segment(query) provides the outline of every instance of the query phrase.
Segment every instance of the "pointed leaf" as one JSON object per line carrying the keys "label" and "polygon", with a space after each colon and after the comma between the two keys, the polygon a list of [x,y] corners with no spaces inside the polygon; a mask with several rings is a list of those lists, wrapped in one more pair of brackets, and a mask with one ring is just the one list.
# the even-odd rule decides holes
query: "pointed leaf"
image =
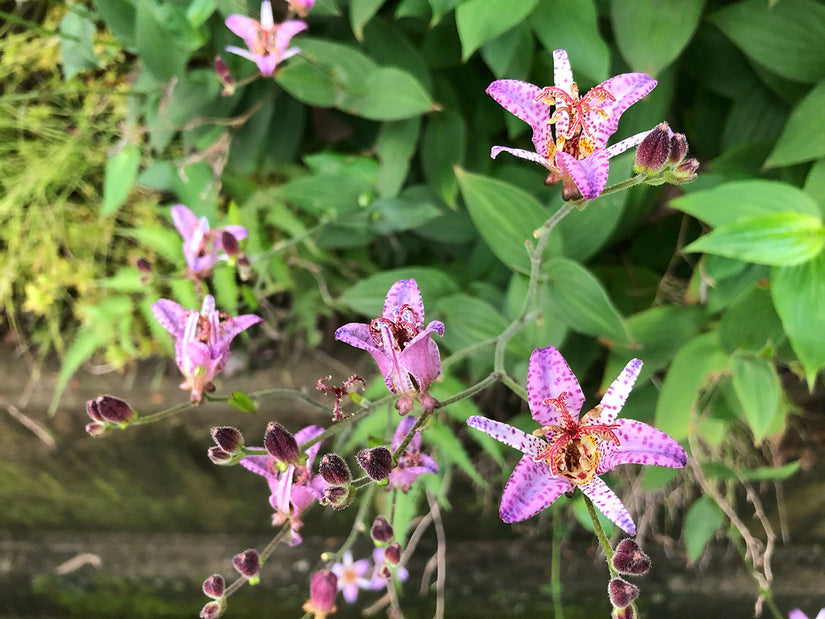
{"label": "pointed leaf", "polygon": [[421,161],[425,176],[430,187],[451,207],[455,210],[457,189],[456,179],[453,168],[464,164],[467,138],[467,133],[463,116],[454,110],[449,110],[428,118],[421,146]]}
{"label": "pointed leaf", "polygon": [[393,67],[382,67],[370,73],[359,91],[348,91],[344,100],[339,107],[343,110],[370,120],[389,121],[405,119],[436,110],[437,106],[430,98],[427,92],[416,78],[406,71]]}
{"label": "pointed leaf", "polygon": [[500,0],[465,0],[456,9],[456,24],[462,48],[462,61],[466,61],[479,47],[518,24],[530,14],[538,3],[538,0],[521,0],[509,4],[504,11]]}
{"label": "pointed leaf", "polygon": [[243,412],[253,413],[257,411],[257,406],[254,400],[249,395],[242,391],[236,389],[227,400],[230,405]]}
{"label": "pointed leaf", "polygon": [[363,29],[367,22],[374,16],[386,0],[352,0],[350,6],[350,23],[354,34],[359,41],[363,41]]}
{"label": "pointed leaf", "polygon": [[812,160],[825,156],[825,81],[822,81],[803,99],[794,108],[773,150],[765,163],[765,167],[776,167],[789,165]]}
{"label": "pointed leaf", "polygon": [[140,159],[140,151],[137,145],[127,143],[120,151],[108,159],[105,167],[103,201],[100,215],[107,216],[112,214],[124,203],[137,179]]}
{"label": "pointed leaf", "polygon": [[756,440],[757,444],[764,438],[774,419],[780,413],[780,398],[781,386],[773,364],[763,359],[747,353],[737,351],[732,357],[732,376],[734,389]]}
{"label": "pointed leaf", "polygon": [[686,515],[683,532],[688,559],[691,563],[697,561],[701,556],[706,546],[724,520],[724,514],[715,502],[709,497],[703,496],[692,504]]}
{"label": "pointed leaf", "polygon": [[60,42],[61,60],[65,82],[69,80],[83,69],[99,67],[99,62],[94,52],[93,38],[96,33],[95,23],[90,18],[87,11],[81,5],[73,5],[61,21],[59,29],[61,36]]}

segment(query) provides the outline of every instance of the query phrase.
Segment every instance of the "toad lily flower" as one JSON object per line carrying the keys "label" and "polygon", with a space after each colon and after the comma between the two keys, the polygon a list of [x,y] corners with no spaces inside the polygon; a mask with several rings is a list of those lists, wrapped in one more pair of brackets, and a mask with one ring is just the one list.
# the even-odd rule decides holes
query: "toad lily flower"
{"label": "toad lily flower", "polygon": [[191,210],[183,205],[177,205],[171,208],[172,219],[178,231],[183,238],[183,250],[190,273],[198,279],[209,272],[212,267],[221,259],[226,257],[226,251],[232,252],[232,248],[224,247],[224,235],[231,235],[234,239],[235,243],[247,237],[247,231],[243,226],[231,225],[212,230],[206,217],[197,218]]}
{"label": "toad lily flower", "polygon": [[[302,465],[290,464],[282,471],[276,458],[270,455],[248,456],[239,461],[241,465],[252,472],[263,476],[267,480],[271,494],[269,501],[275,512],[272,517],[273,526],[280,526],[286,522],[290,523],[292,539],[290,545],[301,544],[302,538],[298,532],[302,527],[301,513],[308,506],[322,497],[327,484],[320,475],[313,475],[312,464],[320,448],[320,441],[306,449],[306,463]],[[323,428],[313,425],[302,429],[295,434],[295,439],[299,445],[308,442],[323,432]]]}
{"label": "toad lily flower", "polygon": [[173,301],[162,298],[152,305],[152,312],[157,320],[176,340],[175,348],[177,364],[186,379],[179,387],[184,390],[191,390],[190,400],[194,403],[200,403],[203,399],[203,393],[213,388],[211,381],[217,372],[223,368],[230,356],[229,344],[235,336],[257,323],[262,322],[260,317],[253,315],[242,315],[234,318],[215,310],[215,301],[211,295],[207,295],[204,299],[201,311],[186,309]]}
{"label": "toad lily flower", "polygon": [[275,24],[270,0],[264,0],[261,5],[261,17],[260,22],[249,17],[237,14],[230,15],[225,22],[226,26],[235,34],[244,39],[248,49],[244,49],[233,46],[227,46],[226,50],[255,62],[263,76],[272,76],[278,64],[300,51],[297,47],[288,48],[292,37],[307,28],[306,24],[299,20],[290,20],[279,24]]}
{"label": "toad lily flower", "polygon": [[643,362],[633,359],[608,389],[599,404],[579,419],[584,397],[578,382],[559,351],[552,347],[535,350],[530,359],[527,384],[529,406],[533,419],[542,426],[530,435],[504,423],[477,416],[468,418],[469,425],[525,453],[504,488],[499,517],[506,523],[522,521],[545,509],[562,494],[578,488],[591,499],[606,516],[628,534],[635,535],[635,524],[620,500],[599,476],[624,463],[652,464],[674,468],[683,468],[687,460],[686,453],[677,442],[666,434],[640,421],[616,418],[624,404],[641,369]]}
{"label": "toad lily flower", "polygon": [[437,344],[430,337],[431,332],[443,336],[444,326],[440,321],[432,321],[424,328],[424,308],[420,292],[414,279],[396,281],[387,293],[382,316],[374,319],[369,324],[359,323],[349,323],[339,328],[334,335],[336,339],[369,352],[376,361],[390,391],[400,396],[396,406],[402,415],[410,412],[415,398],[419,399],[424,410],[430,411],[437,406],[437,401],[428,393],[429,385],[441,374],[441,364]]}
{"label": "toad lily flower", "polygon": [[[789,619],[808,619],[807,615],[806,615],[800,609],[796,609],[789,612]],[[825,607],[819,611],[819,612],[814,619],[825,619]]]}
{"label": "toad lily flower", "polygon": [[[421,432],[416,432],[403,454],[399,457],[397,466],[390,472],[388,488],[397,488],[406,493],[419,475],[426,473],[438,473],[438,467],[435,461],[429,456],[421,452]],[[392,442],[392,451],[395,452],[416,422],[415,417],[409,416],[401,420],[394,434]]]}
{"label": "toad lily flower", "polygon": [[[565,200],[577,199],[579,195],[587,200],[595,199],[606,187],[609,167],[608,159],[640,143],[648,132],[642,132],[606,148],[607,141],[617,129],[620,116],[628,107],[642,98],[656,86],[657,81],[644,73],[627,73],[612,77],[580,97],[565,50],[554,50],[554,85],[542,88],[526,82],[507,79],[494,81],[487,89],[487,93],[507,110],[531,126],[535,151],[496,146],[490,151],[493,158],[503,151],[540,164],[550,171],[545,183],[552,185],[562,182],[562,195]],[[555,141],[551,128],[555,125]]]}

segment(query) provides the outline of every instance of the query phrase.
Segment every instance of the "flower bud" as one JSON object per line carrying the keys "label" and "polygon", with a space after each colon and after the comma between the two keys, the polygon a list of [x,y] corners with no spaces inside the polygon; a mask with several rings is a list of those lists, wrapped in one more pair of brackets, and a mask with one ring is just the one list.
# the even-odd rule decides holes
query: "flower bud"
{"label": "flower bud", "polygon": [[336,510],[340,510],[344,509],[350,505],[355,497],[356,491],[352,484],[344,486],[330,486],[324,489],[322,498],[320,500],[321,505],[330,506]]}
{"label": "flower bud", "polygon": [[[137,415],[127,402],[119,398],[108,395],[102,395],[95,400],[97,412],[102,419],[117,424],[123,424],[135,419]],[[89,407],[87,402],[87,412],[89,412]]]}
{"label": "flower bud", "polygon": [[370,532],[372,540],[378,544],[384,544],[392,540],[394,533],[393,527],[391,525],[384,516],[380,515],[375,519]]}
{"label": "flower bud", "polygon": [[314,613],[316,617],[324,617],[328,614],[334,613],[337,609],[334,603],[338,588],[338,580],[336,575],[330,570],[322,570],[313,574],[310,581],[310,598],[303,606],[303,610]]}
{"label": "flower bud", "polygon": [[223,96],[228,96],[234,93],[235,89],[235,81],[228,66],[221,56],[217,55],[214,60],[214,69],[217,76],[224,88],[222,92]]}
{"label": "flower bud", "polygon": [[681,133],[674,133],[670,139],[670,152],[667,163],[670,165],[675,166],[683,162],[686,156],[688,148],[688,144],[685,135]]}
{"label": "flower bud", "polygon": [[88,434],[94,438],[99,438],[105,434],[113,427],[103,422],[94,421],[86,425],[85,429]]}
{"label": "flower bud", "polygon": [[225,589],[225,580],[221,574],[213,574],[204,581],[202,587],[204,594],[209,597],[217,599],[222,597]]}
{"label": "flower bud", "polygon": [[612,561],[613,567],[619,572],[624,574],[641,575],[647,574],[650,569],[651,563],[650,557],[642,551],[638,545],[633,539],[628,538],[621,541],[616,547]]}
{"label": "flower bud", "polygon": [[319,467],[319,473],[326,482],[334,486],[340,486],[349,485],[351,481],[351,474],[348,466],[345,460],[337,454],[332,453],[323,455]]}
{"label": "flower bud", "polygon": [[426,413],[430,413],[437,408],[439,408],[441,405],[439,401],[427,392],[419,394],[419,399],[422,409]]}
{"label": "flower bud", "polygon": [[238,554],[233,557],[233,564],[236,570],[244,576],[249,579],[256,577],[260,570],[260,558],[258,552],[252,548]]}
{"label": "flower bud", "polygon": [[136,266],[138,270],[142,273],[147,274],[151,274],[153,269],[151,263],[145,257],[141,257],[136,260]]}
{"label": "flower bud", "polygon": [[213,439],[218,447],[231,454],[235,454],[244,447],[244,440],[243,436],[239,430],[233,427],[223,426],[225,427],[213,427],[210,431]]}
{"label": "flower bud", "polygon": [[634,173],[650,176],[658,175],[662,171],[670,156],[672,132],[666,122],[662,122],[649,132],[638,146],[634,166]]}
{"label": "flower bud", "polygon": [[105,420],[102,416],[99,411],[98,400],[90,400],[86,402],[86,410],[87,414],[92,420],[101,424],[105,423]]}
{"label": "flower bud", "polygon": [[697,176],[697,172],[699,165],[699,160],[692,158],[684,161],[672,170],[666,171],[663,175],[666,182],[674,184],[683,184],[695,180]]}
{"label": "flower bud", "polygon": [[395,406],[401,416],[405,416],[412,410],[414,402],[413,398],[406,396],[402,396],[397,399]]}
{"label": "flower bud", "polygon": [[228,256],[233,257],[239,253],[240,249],[239,243],[235,236],[225,230],[221,233],[221,244],[224,251]]}
{"label": "flower bud", "polygon": [[276,460],[289,464],[298,462],[299,454],[298,446],[295,437],[280,424],[276,422],[270,422],[267,427],[264,439],[264,445],[266,449]]}
{"label": "flower bud", "polygon": [[608,591],[612,606],[618,608],[625,608],[631,604],[639,595],[639,589],[634,585],[620,578],[614,578],[609,582]]}
{"label": "flower bud", "polygon": [[221,465],[231,465],[236,464],[239,459],[234,455],[217,446],[214,446],[209,448],[207,453],[209,458],[214,464]]}
{"label": "flower bud", "polygon": [[397,542],[393,542],[385,548],[384,556],[386,562],[392,565],[397,565],[400,561],[402,553],[402,549],[401,545]]}
{"label": "flower bud", "polygon": [[218,599],[208,602],[202,609],[199,615],[200,619],[216,619],[222,616],[226,608],[226,599],[222,597]]}
{"label": "flower bud", "polygon": [[393,467],[392,458],[392,453],[385,447],[374,447],[376,448],[360,450],[357,455],[357,460],[360,466],[373,481],[381,481],[388,478]]}

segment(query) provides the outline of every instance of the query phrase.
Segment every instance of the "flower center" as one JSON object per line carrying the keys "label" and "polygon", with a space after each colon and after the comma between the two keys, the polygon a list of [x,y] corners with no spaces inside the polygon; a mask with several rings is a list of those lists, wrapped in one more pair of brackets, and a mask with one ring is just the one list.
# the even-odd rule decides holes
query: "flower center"
{"label": "flower center", "polygon": [[371,320],[369,330],[371,336],[377,345],[385,349],[389,346],[399,352],[405,348],[409,343],[420,331],[420,320],[414,309],[410,305],[404,304],[398,311],[394,320],[390,318],[382,317]]}
{"label": "flower center", "polygon": [[615,97],[602,86],[597,86],[586,93],[584,97],[579,97],[577,84],[573,81],[570,93],[561,88],[554,86],[545,87],[533,100],[556,106],[554,112],[549,120],[550,124],[556,124],[564,113],[567,117],[568,121],[567,129],[556,139],[570,140],[580,131],[592,139],[594,126],[589,121],[589,115],[592,111],[604,119],[609,118],[609,114],[602,107],[607,100],[615,102]]}

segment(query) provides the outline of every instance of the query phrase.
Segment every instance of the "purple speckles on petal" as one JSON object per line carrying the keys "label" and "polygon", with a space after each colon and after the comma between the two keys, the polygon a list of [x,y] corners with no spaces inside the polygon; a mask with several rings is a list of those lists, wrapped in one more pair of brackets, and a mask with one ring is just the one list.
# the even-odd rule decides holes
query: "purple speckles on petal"
{"label": "purple speckles on petal", "polygon": [[621,464],[645,464],[663,466],[673,468],[683,468],[687,461],[687,455],[683,448],[672,438],[665,433],[647,424],[636,420],[626,419],[617,420],[619,427],[615,433],[620,442],[619,447],[611,442],[604,441],[598,446],[601,454],[597,474],[602,474]]}
{"label": "purple speckles on petal", "polygon": [[590,498],[598,509],[621,529],[630,535],[634,535],[636,531],[634,522],[619,498],[605,483],[600,477],[594,477],[589,482],[583,485],[579,486],[580,490]]}
{"label": "purple speckles on petal", "polygon": [[544,403],[547,398],[557,398],[562,391],[567,393],[566,402],[569,411],[576,419],[584,403],[584,396],[576,378],[559,351],[553,346],[534,350],[531,356],[528,369],[527,385],[529,406],[533,419],[542,426],[559,424],[559,413],[553,405]]}
{"label": "purple speckles on petal", "polygon": [[517,80],[497,80],[490,84],[486,91],[490,96],[509,112],[528,124],[533,130],[532,140],[537,153],[540,157],[547,158],[550,153],[550,146],[553,142],[551,128],[548,122],[551,114],[551,107],[540,101],[534,101],[541,91],[539,87],[529,83]]}
{"label": "purple speckles on petal", "polygon": [[638,359],[633,359],[628,363],[624,369],[608,388],[601,401],[602,411],[599,421],[601,423],[611,423],[616,417],[624,405],[637,378],[642,368],[643,362]]}
{"label": "purple speckles on petal", "polygon": [[504,489],[499,514],[505,523],[519,522],[531,517],[549,506],[563,493],[572,489],[574,485],[565,479],[553,476],[545,463],[533,461],[531,456],[525,455],[516,466]]}
{"label": "purple speckles on petal", "polygon": [[526,433],[505,423],[478,416],[471,416],[467,421],[468,425],[481,431],[495,439],[520,451],[526,454],[533,455],[537,455],[547,448],[547,443],[542,439]]}
{"label": "purple speckles on petal", "polygon": [[609,172],[609,156],[605,150],[596,150],[585,159],[579,160],[564,152],[556,153],[556,162],[560,170],[571,178],[581,193],[583,198],[587,200],[592,200],[598,197],[605,188]]}

